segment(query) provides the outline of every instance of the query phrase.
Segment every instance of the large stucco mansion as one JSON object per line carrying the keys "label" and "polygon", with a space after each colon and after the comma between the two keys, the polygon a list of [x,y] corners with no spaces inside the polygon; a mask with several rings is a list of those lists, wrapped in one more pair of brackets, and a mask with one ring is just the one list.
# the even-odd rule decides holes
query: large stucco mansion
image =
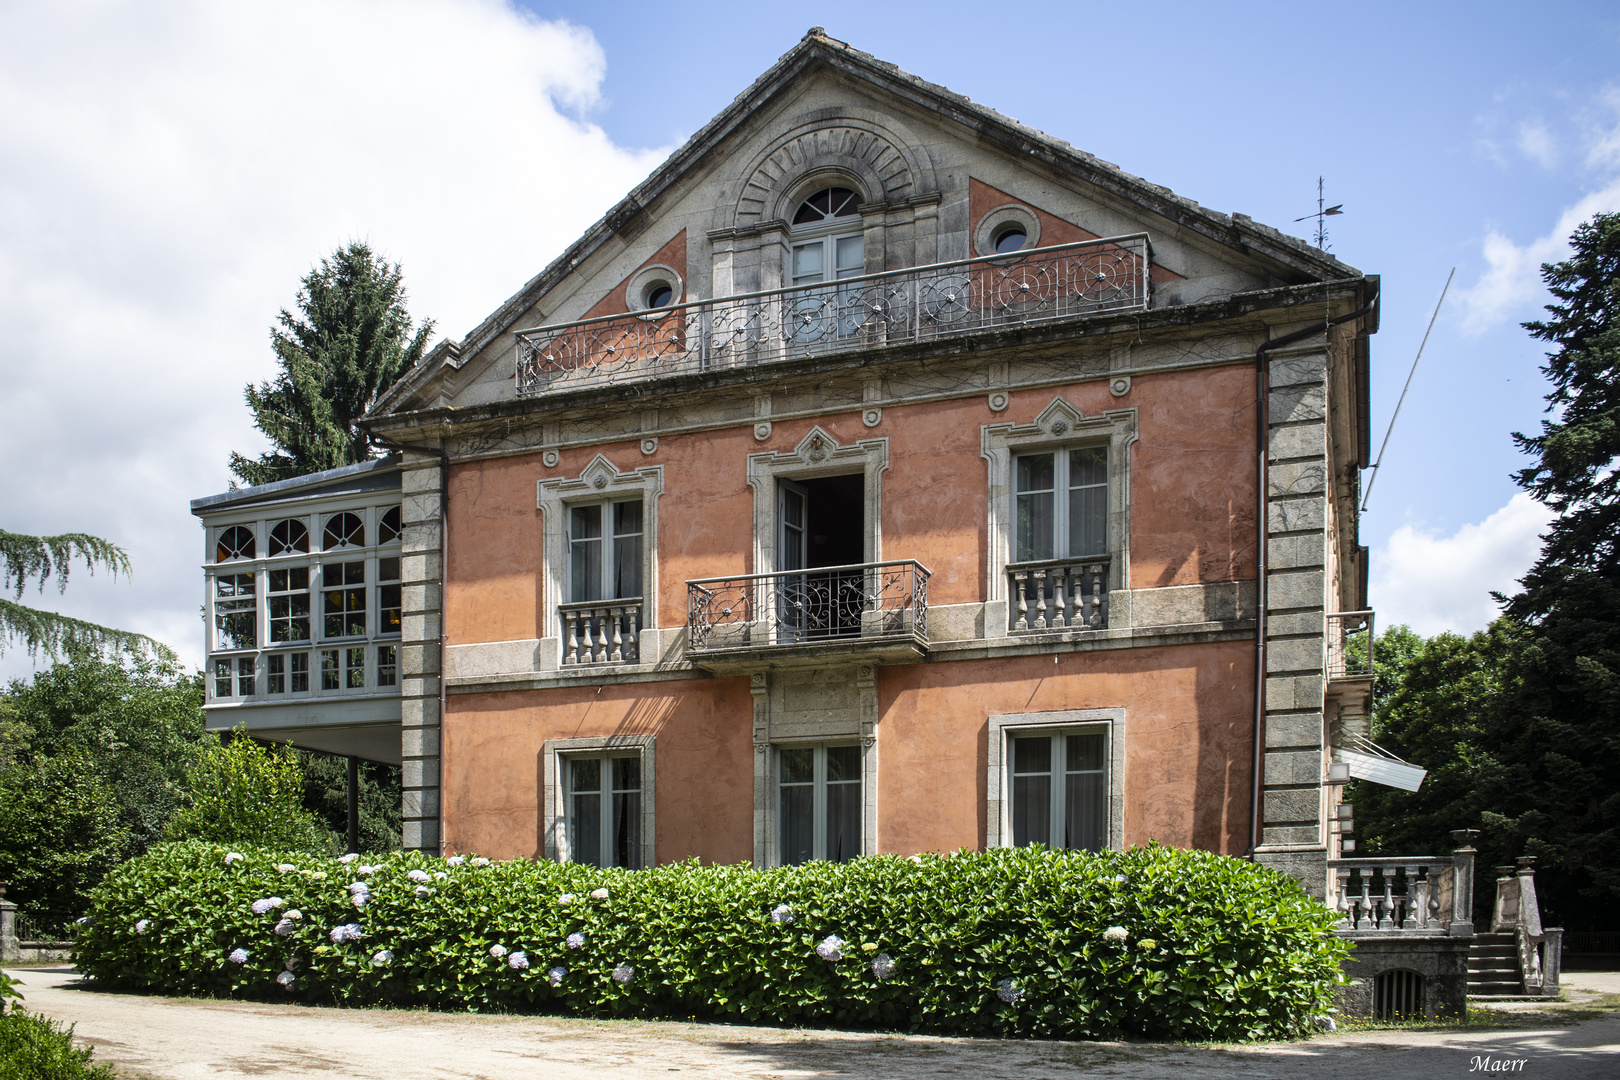
{"label": "large stucco mansion", "polygon": [[402,765],[407,847],[638,867],[685,859],[763,864],[1040,842],[1089,849],[1160,842],[1253,857],[1291,870],[1319,893],[1339,840],[1329,768],[1336,746],[1362,733],[1370,680],[1347,661],[1346,641],[1370,627],[1356,497],[1367,456],[1368,341],[1378,324],[1378,280],[1246,216],[1217,213],[814,30],[575,243],[458,341],[444,341],[384,396],[366,425],[389,454],[372,462],[194,502],[206,531],[210,726]]}

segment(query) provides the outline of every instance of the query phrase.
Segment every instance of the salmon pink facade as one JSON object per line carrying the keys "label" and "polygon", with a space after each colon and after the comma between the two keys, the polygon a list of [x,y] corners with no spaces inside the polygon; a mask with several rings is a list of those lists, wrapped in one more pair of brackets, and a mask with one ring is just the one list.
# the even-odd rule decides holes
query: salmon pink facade
{"label": "salmon pink facade", "polygon": [[685,859],[764,865],[1029,843],[1092,848],[1161,843],[1251,856],[1292,870],[1319,891],[1335,839],[1327,769],[1335,744],[1363,728],[1369,681],[1354,663],[1356,634],[1371,634],[1355,502],[1366,455],[1367,342],[1377,325],[1377,280],[1249,218],[1214,213],[814,31],[581,239],[461,341],[443,343],[392,389],[366,424],[397,463],[403,528],[399,711],[408,846],[509,858],[561,858],[634,868]]}

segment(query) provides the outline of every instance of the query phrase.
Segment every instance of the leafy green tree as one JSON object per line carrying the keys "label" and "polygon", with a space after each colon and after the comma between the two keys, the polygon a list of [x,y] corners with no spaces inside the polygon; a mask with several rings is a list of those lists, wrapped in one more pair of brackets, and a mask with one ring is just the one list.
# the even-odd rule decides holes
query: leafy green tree
{"label": "leafy green tree", "polygon": [[86,909],[88,891],[118,862],[126,840],[114,795],[99,775],[89,754],[79,747],[70,746],[55,754],[16,758],[0,772],[0,879],[10,882],[8,897],[30,915],[73,915]]}
{"label": "leafy green tree", "polygon": [[355,425],[397,379],[421,359],[433,325],[431,319],[413,327],[400,268],[375,255],[365,243],[354,242],[338,249],[303,279],[297,298],[298,316],[283,308],[270,339],[282,372],[272,380],[245,388],[246,401],[254,413],[255,425],[276,447],[255,459],[233,452],[229,468],[247,485],[259,485],[362,461],[374,456],[367,435]]}
{"label": "leafy green tree", "polygon": [[8,641],[20,640],[29,656],[36,657],[41,650],[54,657],[74,651],[109,649],[151,653],[163,659],[175,660],[172,650],[148,637],[29,607],[20,603],[30,581],[42,592],[46,581],[55,574],[58,592],[65,591],[72,563],[79,558],[92,575],[98,565],[114,576],[131,576],[131,568],[127,554],[111,542],[88,534],[73,533],[50,536],[33,536],[0,530],[0,589],[14,592],[11,600],[0,596],[0,654]]}
{"label": "leafy green tree", "polygon": [[[358,801],[360,814],[359,851],[377,853],[399,850],[402,845],[401,820],[401,771],[398,766],[362,761],[359,767]],[[347,834],[347,761],[343,757],[301,750],[299,754],[304,775],[303,805],[321,819],[335,846],[345,846]]]}
{"label": "leafy green tree", "polygon": [[163,837],[172,841],[195,839],[228,844],[251,844],[284,851],[326,852],[332,849],[320,821],[302,805],[304,778],[296,752],[286,746],[266,748],[250,739],[240,727],[231,737],[205,749],[187,777],[185,804],[169,819]]}
{"label": "leafy green tree", "polygon": [[[185,674],[176,664],[143,657],[110,657],[95,653],[80,653],[34,676],[31,685],[16,679],[0,698],[0,744],[5,744],[8,730],[14,754],[20,750],[50,755],[75,747],[87,754],[114,800],[125,839],[119,858],[134,857],[159,838],[166,822],[180,804],[186,776],[211,737],[205,735],[202,706],[205,691],[200,673]],[[0,745],[0,764],[7,754]]]}

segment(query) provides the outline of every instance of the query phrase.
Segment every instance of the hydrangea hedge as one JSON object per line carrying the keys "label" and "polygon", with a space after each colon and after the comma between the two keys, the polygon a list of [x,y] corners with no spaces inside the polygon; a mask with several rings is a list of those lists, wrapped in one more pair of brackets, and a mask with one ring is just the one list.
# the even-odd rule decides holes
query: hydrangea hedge
{"label": "hydrangea hedge", "polygon": [[632,872],[541,862],[432,857],[418,852],[344,861],[188,842],[161,846],[115,870],[97,890],[75,954],[80,968],[103,985],[183,995],[274,996],[323,1003],[642,1017],[710,1016],[748,1021],[1066,1038],[1255,1039],[1303,1034],[1328,1007],[1346,945],[1332,932],[1333,915],[1284,874],[1234,858],[1159,846],[1093,854],[1032,848],[910,857],[881,856],[771,870],[685,863]]}

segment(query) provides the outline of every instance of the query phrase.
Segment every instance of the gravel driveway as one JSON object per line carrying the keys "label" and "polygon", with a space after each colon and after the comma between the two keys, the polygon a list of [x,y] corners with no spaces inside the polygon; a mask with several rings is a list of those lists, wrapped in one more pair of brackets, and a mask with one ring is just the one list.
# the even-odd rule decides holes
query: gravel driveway
{"label": "gravel driveway", "polygon": [[[714,1024],[584,1020],[345,1009],[139,996],[88,990],[67,967],[15,969],[30,1009],[76,1025],[77,1036],[132,1076],[182,1080],[275,1076],[373,1078],[395,1080],[542,1076],[554,1080],[628,1080],[685,1072],[718,1077],[1078,1077],[1241,1076],[1248,1080],[1318,1076],[1413,1076],[1437,1080],[1524,1059],[1519,1075],[1602,1080],[1620,1078],[1620,1014],[1592,1009],[1588,1020],[1518,1014],[1512,1031],[1385,1031],[1328,1036],[1302,1042],[1238,1047],[1200,1047],[1128,1043],[1051,1043],[762,1028]],[[1620,976],[1567,976],[1570,983],[1597,991],[1620,990]]]}

